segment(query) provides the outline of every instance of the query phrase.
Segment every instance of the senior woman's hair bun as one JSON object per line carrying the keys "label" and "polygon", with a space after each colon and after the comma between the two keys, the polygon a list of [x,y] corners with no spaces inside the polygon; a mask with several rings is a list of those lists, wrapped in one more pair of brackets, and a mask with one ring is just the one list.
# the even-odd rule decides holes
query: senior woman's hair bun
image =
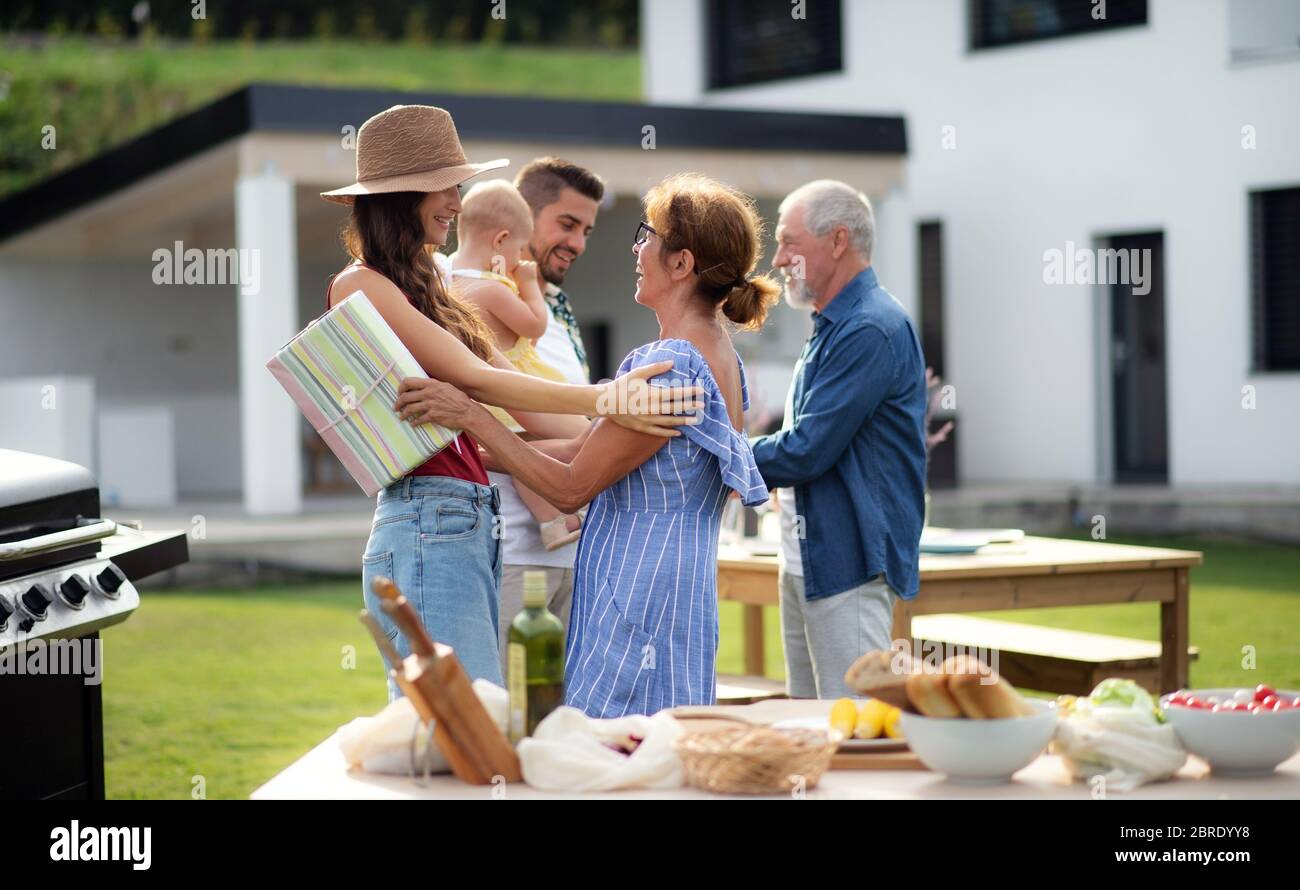
{"label": "senior woman's hair bun", "polygon": [[761,328],[771,307],[779,300],[780,286],[767,276],[757,276],[749,279],[742,279],[734,285],[722,303],[722,311],[729,320],[746,330],[756,330]]}

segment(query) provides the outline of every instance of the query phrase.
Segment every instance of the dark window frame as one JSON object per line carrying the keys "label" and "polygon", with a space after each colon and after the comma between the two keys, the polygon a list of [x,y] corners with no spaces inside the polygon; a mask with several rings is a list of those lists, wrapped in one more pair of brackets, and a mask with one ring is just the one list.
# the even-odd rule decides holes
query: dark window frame
{"label": "dark window frame", "polygon": [[[731,41],[737,38],[737,28],[733,26],[732,19],[747,0],[707,0],[703,7],[705,46],[705,89],[710,92],[786,81],[800,78],[845,72],[844,29],[844,0],[807,0],[807,8],[822,6],[824,19],[811,25],[833,31],[837,38],[828,42],[820,57],[813,57],[807,65],[786,70],[752,74],[736,73],[723,63],[736,51]],[[779,2],[771,7],[788,15],[791,6]],[[809,26],[810,19],[804,19],[800,26]]]}
{"label": "dark window frame", "polygon": [[[1290,298],[1297,304],[1288,309],[1281,305],[1286,299],[1286,280],[1270,283],[1270,278],[1281,277],[1286,274],[1276,268],[1276,263],[1287,262],[1287,258],[1266,255],[1270,247],[1291,251],[1293,268],[1290,274],[1300,282],[1300,184],[1252,189],[1248,193],[1249,228],[1251,374],[1294,374],[1300,371],[1300,284]],[[1275,345],[1271,346],[1267,332],[1279,323],[1276,316],[1285,311],[1291,314],[1291,339],[1295,341],[1291,355],[1274,356]],[[1289,212],[1297,219],[1282,235],[1269,231],[1270,217],[1286,211],[1265,206],[1270,199],[1283,200],[1283,196],[1295,203]],[[1279,245],[1278,241],[1289,237],[1289,241]]]}
{"label": "dark window frame", "polygon": [[[1108,16],[1106,20],[1091,20],[1092,0],[1039,0],[1043,2],[1076,5],[1089,13],[1083,24],[1067,24],[1063,30],[1003,38],[993,38],[988,33],[991,16],[990,6],[999,0],[967,0],[968,49],[973,52],[1002,49],[1051,40],[1110,33],[1116,30],[1149,25],[1149,0],[1106,0],[1111,4],[1120,7],[1120,18],[1111,18],[1109,14],[1112,10],[1108,6]],[[1127,2],[1140,7],[1140,12],[1126,14],[1124,10]],[[1026,0],[1026,7],[1030,6],[1033,0]]]}
{"label": "dark window frame", "polygon": [[[947,367],[946,306],[947,302],[945,257],[946,237],[943,220],[939,218],[925,218],[916,220],[917,323],[925,364],[943,379]],[[932,429],[926,429],[926,435],[949,419],[956,423],[946,440],[927,455],[927,485],[933,490],[958,488],[960,480],[958,457],[958,438],[961,426],[957,412],[940,409],[931,420]],[[944,386],[952,381],[944,380]]]}
{"label": "dark window frame", "polygon": [[946,370],[945,289],[944,247],[945,235],[942,219],[925,218],[917,221],[917,251],[918,295],[920,338],[927,365],[934,368],[936,374],[942,376]]}

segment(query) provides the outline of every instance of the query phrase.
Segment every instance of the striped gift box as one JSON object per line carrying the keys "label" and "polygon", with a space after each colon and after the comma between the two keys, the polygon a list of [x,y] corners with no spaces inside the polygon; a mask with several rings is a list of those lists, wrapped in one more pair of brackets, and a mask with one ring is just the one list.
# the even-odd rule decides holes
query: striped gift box
{"label": "striped gift box", "polygon": [[356,291],[309,325],[277,352],[266,365],[367,495],[373,496],[454,441],[459,432],[434,424],[412,425],[400,419],[392,407],[402,378],[428,376],[362,291]]}

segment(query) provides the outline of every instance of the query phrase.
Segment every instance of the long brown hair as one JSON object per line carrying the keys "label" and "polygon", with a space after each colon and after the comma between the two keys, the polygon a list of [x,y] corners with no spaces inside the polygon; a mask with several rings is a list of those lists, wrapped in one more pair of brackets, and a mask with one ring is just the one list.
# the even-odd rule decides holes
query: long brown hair
{"label": "long brown hair", "polygon": [[394,192],[373,195],[358,195],[352,205],[350,220],[342,235],[343,242],[350,255],[366,264],[393,282],[424,315],[451,333],[480,358],[490,360],[493,351],[490,332],[475,311],[448,289],[425,243],[424,226],[419,211],[424,192]]}
{"label": "long brown hair", "polygon": [[738,190],[700,174],[686,173],[671,176],[649,190],[644,200],[646,216],[668,251],[691,250],[697,272],[696,292],[743,330],[761,329],[769,309],[779,298],[779,286],[767,276],[752,276],[759,259],[763,225],[751,198]]}

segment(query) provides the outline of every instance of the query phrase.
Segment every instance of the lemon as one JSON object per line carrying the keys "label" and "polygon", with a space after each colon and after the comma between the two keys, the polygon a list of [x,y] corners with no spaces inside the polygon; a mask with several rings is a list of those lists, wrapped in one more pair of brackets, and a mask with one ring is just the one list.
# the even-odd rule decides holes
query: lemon
{"label": "lemon", "polygon": [[894,707],[890,707],[884,721],[883,731],[887,737],[893,739],[899,739],[904,738],[900,723],[901,709]]}
{"label": "lemon", "polygon": [[830,715],[830,726],[841,732],[845,739],[852,737],[858,720],[858,711],[856,703],[851,698],[840,698],[833,704]]}
{"label": "lemon", "polygon": [[854,736],[859,739],[874,739],[881,735],[890,706],[886,703],[877,699],[870,699],[863,704],[856,725]]}

